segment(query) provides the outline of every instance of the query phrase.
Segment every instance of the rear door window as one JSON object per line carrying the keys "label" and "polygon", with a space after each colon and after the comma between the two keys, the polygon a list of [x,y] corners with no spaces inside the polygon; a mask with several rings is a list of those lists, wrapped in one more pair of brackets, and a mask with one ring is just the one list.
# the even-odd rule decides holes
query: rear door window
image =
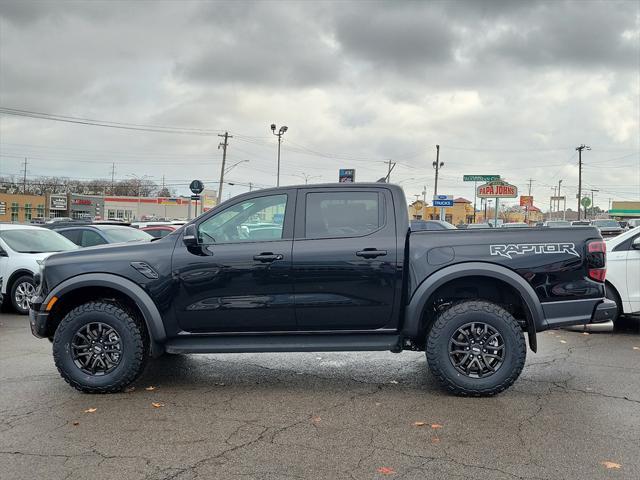
{"label": "rear door window", "polygon": [[305,229],[305,238],[327,238],[354,237],[367,235],[381,228],[384,223],[380,197],[377,192],[361,191],[346,192],[335,191],[331,192],[311,193],[306,194]]}

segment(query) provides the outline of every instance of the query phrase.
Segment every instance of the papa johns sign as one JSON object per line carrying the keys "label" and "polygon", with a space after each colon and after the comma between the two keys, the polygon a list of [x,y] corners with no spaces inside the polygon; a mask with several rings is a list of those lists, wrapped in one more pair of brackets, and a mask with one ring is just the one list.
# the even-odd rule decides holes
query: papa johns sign
{"label": "papa johns sign", "polygon": [[495,181],[484,184],[477,187],[477,196],[481,198],[514,198],[518,196],[518,190],[516,186],[500,181]]}

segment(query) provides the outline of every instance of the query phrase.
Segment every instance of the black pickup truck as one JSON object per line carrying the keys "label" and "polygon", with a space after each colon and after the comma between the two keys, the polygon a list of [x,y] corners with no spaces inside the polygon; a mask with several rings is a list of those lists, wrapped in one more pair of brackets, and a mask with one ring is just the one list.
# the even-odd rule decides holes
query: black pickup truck
{"label": "black pickup truck", "polygon": [[526,360],[526,337],[532,350],[536,351],[536,332],[566,325],[605,321],[614,316],[616,304],[605,298],[605,244],[596,228],[410,231],[405,194],[394,185],[360,183],[287,187],[250,192],[225,202],[166,237],[151,243],[99,246],[49,256],[36,278],[37,289],[29,316],[34,336],[52,339],[55,364],[66,381],[83,392],[114,392],[123,389],[141,373],[147,359],[161,354],[245,352],[424,350],[432,372],[449,391],[464,395],[492,395],[509,387],[518,377]]}

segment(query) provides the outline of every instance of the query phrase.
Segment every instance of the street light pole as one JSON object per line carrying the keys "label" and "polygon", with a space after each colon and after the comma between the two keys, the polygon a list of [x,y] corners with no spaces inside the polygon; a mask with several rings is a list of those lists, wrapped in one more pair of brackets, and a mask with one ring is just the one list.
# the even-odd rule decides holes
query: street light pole
{"label": "street light pole", "polygon": [[[438,186],[438,177],[439,169],[444,166],[444,162],[439,162],[439,156],[440,146],[436,144],[436,161],[433,162],[432,165],[435,170],[434,194],[434,197],[437,196]],[[444,212],[444,208],[441,208],[440,211],[439,220],[443,220],[442,216],[443,216]]]}
{"label": "street light pole", "polygon": [[281,126],[276,134],[276,124],[271,124],[272,133],[278,137],[277,165],[277,188],[280,184],[280,167],[281,145],[281,139],[283,134],[288,130],[288,126]]}

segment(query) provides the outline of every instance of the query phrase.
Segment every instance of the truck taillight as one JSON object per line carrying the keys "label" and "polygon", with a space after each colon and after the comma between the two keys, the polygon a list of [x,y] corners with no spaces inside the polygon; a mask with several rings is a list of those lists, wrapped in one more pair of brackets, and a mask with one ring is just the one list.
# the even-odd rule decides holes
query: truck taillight
{"label": "truck taillight", "polygon": [[606,275],[606,243],[602,240],[594,240],[587,243],[587,265],[589,278],[599,282],[604,282]]}

